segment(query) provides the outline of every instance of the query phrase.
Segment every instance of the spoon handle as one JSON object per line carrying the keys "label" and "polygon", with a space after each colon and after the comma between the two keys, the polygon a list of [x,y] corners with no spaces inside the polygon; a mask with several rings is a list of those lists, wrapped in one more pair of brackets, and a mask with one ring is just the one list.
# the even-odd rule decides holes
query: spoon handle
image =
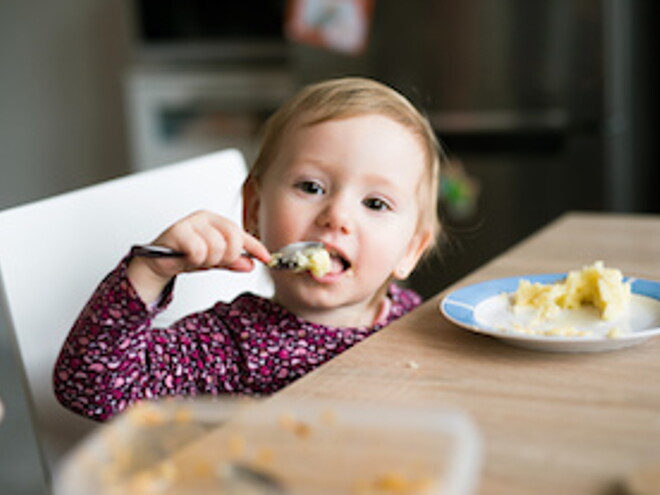
{"label": "spoon handle", "polygon": [[184,253],[167,247],[155,245],[137,245],[132,248],[131,253],[135,256],[146,257],[150,258],[173,257],[182,257],[185,255]]}
{"label": "spoon handle", "polygon": [[[131,253],[133,256],[137,256],[151,258],[176,257],[184,257],[185,253],[173,249],[168,247],[156,245],[137,245],[132,247]],[[250,258],[255,258],[252,254],[246,252],[241,255]]]}

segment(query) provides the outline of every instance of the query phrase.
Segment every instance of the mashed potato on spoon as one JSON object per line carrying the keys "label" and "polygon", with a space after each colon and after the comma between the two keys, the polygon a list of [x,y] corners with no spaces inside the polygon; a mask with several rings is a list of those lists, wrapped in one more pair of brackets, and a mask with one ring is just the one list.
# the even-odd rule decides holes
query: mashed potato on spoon
{"label": "mashed potato on spoon", "polygon": [[293,253],[284,255],[280,253],[275,253],[269,265],[271,267],[277,267],[284,257],[286,267],[296,272],[310,271],[315,277],[322,277],[331,270],[331,257],[327,250],[321,246],[309,247]]}

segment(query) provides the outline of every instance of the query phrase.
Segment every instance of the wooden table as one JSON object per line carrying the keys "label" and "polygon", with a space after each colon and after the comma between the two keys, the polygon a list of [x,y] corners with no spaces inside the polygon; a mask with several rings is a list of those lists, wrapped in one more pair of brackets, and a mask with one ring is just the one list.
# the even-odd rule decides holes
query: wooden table
{"label": "wooden table", "polygon": [[[437,306],[445,290],[405,317],[275,395],[277,400],[298,397],[316,397],[340,400],[375,399],[399,403],[440,403],[466,411],[476,422],[483,442],[483,461],[477,494],[617,494],[619,484],[642,466],[660,462],[660,337],[624,350],[585,354],[549,353],[516,348],[498,340],[458,328],[441,316]],[[602,260],[609,266],[619,268],[627,275],[660,280],[660,217],[572,213],[566,215],[456,284],[453,288],[489,279],[531,273],[562,272]],[[208,452],[215,445],[213,431],[189,451]]]}
{"label": "wooden table", "polygon": [[[519,349],[491,338],[459,329],[439,314],[438,305],[446,290],[407,316],[280,392],[280,395],[309,396],[343,399],[368,397],[396,401],[441,401],[467,411],[478,425],[485,449],[478,494],[587,494],[616,493],[618,484],[646,463],[660,463],[660,337],[625,350],[591,354],[556,354]],[[571,213],[563,217],[468,276],[452,288],[494,278],[531,273],[562,272],[601,260],[608,266],[620,268],[626,275],[660,280],[660,217]],[[420,366],[416,370],[407,365],[412,359]]]}

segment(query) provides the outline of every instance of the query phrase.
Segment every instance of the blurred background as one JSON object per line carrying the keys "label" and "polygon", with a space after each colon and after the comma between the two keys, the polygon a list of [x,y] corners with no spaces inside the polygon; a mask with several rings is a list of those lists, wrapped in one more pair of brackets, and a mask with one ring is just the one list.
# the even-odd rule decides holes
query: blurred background
{"label": "blurred background", "polygon": [[[366,75],[382,80],[404,93],[428,115],[451,161],[444,174],[440,207],[446,230],[441,257],[412,278],[411,284],[425,296],[431,295],[567,210],[660,213],[658,149],[652,109],[657,108],[657,78],[651,53],[657,45],[657,3],[653,0],[408,0],[337,0],[220,2],[216,0],[57,0],[1,0],[0,11],[0,210],[228,146],[241,148],[248,159],[253,158],[260,124],[283,100],[304,83],[339,75]],[[23,476],[4,458],[0,481]],[[6,352],[1,359],[0,377],[15,364]],[[0,382],[0,394],[9,394],[15,384]],[[0,443],[7,443],[7,427],[0,429]],[[0,327],[0,344],[6,341],[6,329]],[[12,428],[20,433],[22,427],[17,421]]]}
{"label": "blurred background", "polygon": [[[659,176],[651,110],[657,104],[651,56],[657,29],[657,8],[652,0],[470,0],[457,3],[450,0],[327,0],[218,2],[210,0],[130,0],[114,1],[62,0],[52,5],[32,0],[4,0],[0,5],[0,209],[232,145],[241,148],[249,159],[254,156],[259,125],[297,86],[323,78],[342,75],[365,75],[377,78],[402,91],[428,115],[453,165],[446,170],[441,206],[447,234],[441,260],[433,263],[433,279],[413,278],[413,284],[428,296],[565,211],[572,209],[645,212],[660,211],[657,187]],[[332,33],[343,39],[359,39],[353,46],[332,41]],[[288,26],[297,8],[298,24],[286,31],[288,6]]]}

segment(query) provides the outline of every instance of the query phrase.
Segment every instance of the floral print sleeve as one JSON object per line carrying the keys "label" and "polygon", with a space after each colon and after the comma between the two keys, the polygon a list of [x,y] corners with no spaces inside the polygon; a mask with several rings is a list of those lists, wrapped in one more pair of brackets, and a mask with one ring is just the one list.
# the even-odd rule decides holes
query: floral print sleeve
{"label": "floral print sleeve", "polygon": [[97,420],[109,419],[135,401],[169,395],[192,396],[202,394],[268,394],[276,391],[365,338],[417,306],[421,300],[414,292],[392,286],[389,293],[391,301],[389,313],[383,322],[368,328],[327,327],[302,320],[275,303],[252,294],[243,294],[230,303],[217,303],[214,307],[185,317],[167,328],[151,328],[151,320],[166,308],[172,296],[173,282],[166,290],[160,303],[151,307],[146,306],[135,291],[126,275],[128,256],[101,283],[77,319],[62,348],[53,373],[55,395],[62,404],[78,414]]}
{"label": "floral print sleeve", "polygon": [[[63,346],[54,370],[54,387],[56,396],[61,403],[75,412],[93,419],[105,420],[137,400],[167,395],[192,395],[208,392],[214,372],[223,377],[225,383],[212,385],[231,392],[237,379],[235,346],[223,345],[220,351],[214,346],[215,356],[209,353],[210,340],[224,344],[230,338],[211,312],[193,314],[164,329],[151,328],[151,321],[158,313],[166,308],[171,298],[173,283],[167,287],[159,304],[149,308],[136,293],[125,272],[130,258],[126,258],[99,286],[74,325]],[[234,374],[228,372],[231,367]]]}

